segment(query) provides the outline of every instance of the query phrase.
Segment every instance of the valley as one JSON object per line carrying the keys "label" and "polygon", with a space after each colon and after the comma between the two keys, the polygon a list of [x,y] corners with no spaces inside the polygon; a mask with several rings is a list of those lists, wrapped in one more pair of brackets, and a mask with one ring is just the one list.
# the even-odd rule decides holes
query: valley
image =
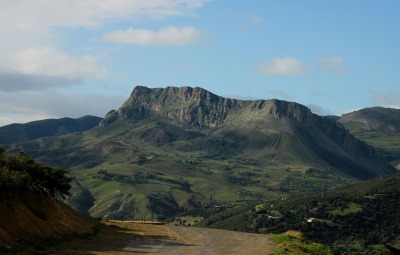
{"label": "valley", "polygon": [[374,177],[395,172],[395,168],[369,145],[357,139],[334,120],[313,114],[308,108],[296,103],[277,100],[246,101],[221,97],[200,88],[183,87],[151,88],[137,86],[124,104],[117,110],[111,110],[99,125],[82,132],[70,132],[64,135],[50,136],[6,145],[9,152],[25,151],[34,158],[49,165],[69,169],[72,180],[72,188],[68,203],[83,214],[110,219],[140,219],[144,217],[164,220],[188,209],[218,205],[233,206],[237,204],[281,198],[301,194],[326,192],[331,189]]}
{"label": "valley", "polygon": [[[302,249],[318,250],[324,254],[332,254],[329,247],[341,252],[351,250],[358,252],[364,249],[385,252],[384,242],[398,245],[397,218],[391,219],[389,214],[397,215],[399,147],[398,111],[394,109],[368,108],[338,117],[326,117],[313,114],[310,109],[297,103],[278,100],[242,100],[223,98],[201,88],[182,87],[150,88],[137,86],[123,105],[117,110],[110,111],[104,119],[88,116],[78,119],[47,120],[19,125],[15,134],[10,126],[0,127],[0,138],[6,151],[19,161],[35,164],[33,160],[49,165],[64,177],[61,188],[66,196],[64,201],[81,214],[100,219],[111,227],[87,241],[74,240],[73,245],[60,248],[73,254],[92,251],[96,254],[107,254],[111,252],[160,254],[166,251],[187,254],[206,254],[213,249],[213,254],[223,254],[224,249],[234,254],[253,248],[265,247],[259,242],[267,241],[266,251],[270,245],[270,236],[258,234],[277,233],[274,242],[285,240],[281,247],[295,247],[293,254]],[[126,221],[137,220],[172,222],[175,216],[190,218],[185,227],[129,225]],[[209,227],[256,233],[248,234],[196,228],[192,226]],[[278,236],[291,230],[302,231],[307,237],[294,232],[296,237]],[[308,236],[322,243],[309,246]],[[8,163],[3,166],[3,174],[8,174]],[[243,241],[249,238],[255,242],[249,245]],[[218,241],[210,247],[211,236]],[[371,233],[366,237],[362,236],[363,230]],[[391,231],[380,231],[380,225]],[[113,243],[104,248],[101,243]],[[383,208],[383,214],[378,214],[379,208]],[[39,164],[39,168],[48,169]]]}
{"label": "valley", "polygon": [[92,255],[96,254],[255,255],[400,255],[400,63],[399,0],[377,1],[290,1],[152,0],[0,0],[0,175],[0,255]]}

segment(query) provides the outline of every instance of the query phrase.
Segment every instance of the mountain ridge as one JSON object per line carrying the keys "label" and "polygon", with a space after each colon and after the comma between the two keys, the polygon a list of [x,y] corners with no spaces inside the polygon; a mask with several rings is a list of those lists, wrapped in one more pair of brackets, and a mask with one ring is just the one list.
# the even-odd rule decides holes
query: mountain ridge
{"label": "mountain ridge", "polygon": [[219,127],[228,119],[232,109],[239,108],[245,108],[249,110],[262,110],[279,118],[283,115],[292,115],[296,120],[304,119],[308,114],[312,114],[310,109],[302,105],[295,103],[276,99],[264,100],[243,100],[226,98],[219,96],[199,87],[176,87],[156,88],[152,89],[142,86],[136,86],[127,101],[123,104],[119,110],[110,112],[99,125],[104,126],[118,119],[140,119],[149,115],[156,113],[165,118],[170,120],[174,120],[179,123],[201,128],[210,127]]}
{"label": "mountain ridge", "polygon": [[[376,153],[374,149],[363,142],[358,140],[351,134],[345,130],[342,124],[328,117],[322,117],[312,113],[310,109],[300,104],[276,99],[264,100],[240,100],[221,97],[201,88],[182,87],[150,88],[137,85],[132,92],[129,98],[117,111],[113,111],[105,117],[100,126],[104,127],[118,120],[135,122],[148,118],[160,118],[169,123],[186,129],[207,131],[233,127],[256,131],[270,136],[284,132],[292,134],[296,140],[301,139],[312,139],[310,131],[320,134],[326,143],[330,142],[332,147],[337,146],[345,150],[347,154],[359,157],[371,158],[383,164],[385,160]],[[331,149],[314,143],[311,147],[318,147],[329,153]],[[308,155],[319,152],[309,147]],[[313,161],[312,156],[303,155],[309,161]],[[324,161],[329,161],[332,165],[334,160],[325,157]],[[379,167],[381,174],[392,172],[383,170]],[[361,178],[356,172],[351,174]],[[300,133],[304,136],[296,137]],[[347,158],[343,154],[340,158]],[[323,156],[324,152],[319,154]]]}
{"label": "mountain ridge", "polygon": [[400,132],[400,109],[389,108],[379,107],[370,107],[366,108],[341,115],[340,121],[344,123],[349,122],[353,122],[356,127],[365,131],[383,131]]}
{"label": "mountain ridge", "polygon": [[55,136],[62,135],[73,132],[82,132],[90,129],[98,125],[102,118],[94,116],[87,115],[82,117],[74,119],[66,117],[58,119],[48,119],[29,122],[24,124],[20,124],[16,123],[0,127],[0,144],[8,144],[33,140],[43,137],[50,136]]}
{"label": "mountain ridge", "polygon": [[400,145],[398,142],[400,138],[400,109],[377,107],[373,107],[369,108],[366,108],[343,115],[339,120],[349,131],[359,139],[364,141],[373,146],[393,165],[398,169],[400,169]]}
{"label": "mountain ridge", "polygon": [[140,86],[134,88],[130,96],[119,109],[110,111],[99,125],[83,133],[41,138],[36,140],[13,144],[7,147],[10,152],[26,151],[36,159],[47,164],[70,169],[74,178],[71,204],[92,216],[119,219],[123,217],[144,217],[151,214],[161,218],[168,218],[185,209],[215,203],[241,203],[245,201],[257,201],[272,197],[282,198],[292,194],[303,194],[309,192],[321,192],[350,183],[388,174],[396,171],[374,148],[356,138],[346,130],[342,124],[328,117],[322,117],[312,113],[310,109],[297,103],[278,100],[242,100],[223,98],[203,89],[186,87],[150,88]]}

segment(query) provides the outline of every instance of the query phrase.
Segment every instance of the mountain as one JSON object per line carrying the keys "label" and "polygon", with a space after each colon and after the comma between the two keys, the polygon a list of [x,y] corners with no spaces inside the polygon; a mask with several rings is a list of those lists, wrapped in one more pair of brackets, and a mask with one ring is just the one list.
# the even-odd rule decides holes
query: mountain
{"label": "mountain", "polygon": [[24,150],[36,159],[51,165],[71,169],[74,176],[71,203],[77,208],[93,216],[119,219],[149,217],[153,215],[160,218],[170,217],[186,209],[216,203],[236,203],[282,197],[294,194],[325,191],[357,181],[391,173],[396,170],[372,147],[357,139],[344,128],[342,124],[330,118],[316,115],[303,105],[275,99],[250,101],[224,98],[200,88],[182,87],[150,88],[136,86],[128,99],[119,109],[110,111],[98,126],[83,133],[72,133],[61,136],[44,138],[10,145],[6,148],[12,152]]}
{"label": "mountain", "polygon": [[342,115],[339,121],[353,134],[358,138],[372,145],[394,165],[400,169],[400,143],[397,141],[400,141],[400,109],[377,107],[363,109]]}
{"label": "mountain", "polygon": [[400,208],[399,204],[400,194],[400,174],[396,173],[388,176],[381,177],[351,185],[320,194],[310,194],[306,196],[295,196],[282,200],[272,201],[228,209],[224,208],[211,208],[187,212],[184,216],[193,215],[206,217],[203,221],[199,222],[196,226],[239,230],[247,232],[280,233],[290,230],[301,231],[313,240],[321,242],[334,248],[336,254],[343,254],[347,252],[354,254],[388,254],[383,244],[400,247]]}
{"label": "mountain", "polygon": [[49,119],[37,121],[30,122],[25,124],[12,124],[0,127],[0,144],[7,144],[16,143],[33,140],[43,137],[51,136],[55,136],[62,135],[73,132],[83,132],[94,127],[98,125],[102,118],[97,117],[93,116],[86,116],[76,119],[69,118],[53,119]]}
{"label": "mountain", "polygon": [[[270,100],[246,101],[224,98],[203,89],[186,87],[181,88],[171,87],[164,89],[151,89],[144,87],[136,87],[129,98],[119,110],[110,112],[100,124],[100,126],[105,126],[126,121],[137,122],[146,119],[156,119],[186,130],[201,132],[206,132],[240,143],[239,151],[260,158],[269,158],[271,162],[286,163],[295,163],[299,165],[310,164],[318,167],[325,166],[333,166],[343,172],[357,178],[364,179],[379,175],[390,173],[393,169],[389,167],[380,155],[375,153],[374,149],[356,139],[340,125],[329,118],[323,118],[314,114],[307,108],[299,104],[274,99]],[[156,135],[151,137],[159,143],[166,139],[164,131],[161,135],[157,129]],[[175,136],[166,138],[171,142]],[[361,163],[360,158],[366,163]],[[381,161],[384,166],[379,166]]]}
{"label": "mountain", "polygon": [[369,132],[389,132],[400,133],[400,109],[387,108],[379,107],[374,107],[370,108],[366,108],[356,111],[345,114],[344,113],[340,119],[341,123],[345,123],[348,127],[355,131],[359,131],[361,130]]}

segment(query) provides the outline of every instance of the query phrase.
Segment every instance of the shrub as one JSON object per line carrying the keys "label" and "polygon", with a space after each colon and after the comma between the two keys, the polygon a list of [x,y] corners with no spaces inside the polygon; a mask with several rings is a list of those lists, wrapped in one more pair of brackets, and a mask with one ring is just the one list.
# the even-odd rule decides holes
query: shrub
{"label": "shrub", "polygon": [[3,190],[22,190],[45,191],[49,193],[50,195],[55,196],[56,192],[59,192],[62,196],[69,195],[70,183],[70,178],[66,177],[67,171],[59,168],[52,168],[34,161],[31,157],[22,152],[14,155],[6,154],[4,148],[0,147],[0,188]]}

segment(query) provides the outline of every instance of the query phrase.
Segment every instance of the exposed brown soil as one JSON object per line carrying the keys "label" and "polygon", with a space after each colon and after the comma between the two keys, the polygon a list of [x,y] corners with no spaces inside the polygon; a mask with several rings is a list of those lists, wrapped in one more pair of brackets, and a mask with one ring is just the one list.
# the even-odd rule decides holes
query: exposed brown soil
{"label": "exposed brown soil", "polygon": [[155,254],[174,254],[197,255],[241,254],[245,255],[252,254],[269,254],[274,245],[274,243],[268,235],[254,234],[222,230],[191,227],[183,227],[167,225],[156,225],[121,222],[105,222],[109,227],[104,229],[94,237],[88,240],[76,240],[67,245],[59,246],[55,254],[146,254],[150,255]]}
{"label": "exposed brown soil", "polygon": [[46,238],[58,238],[72,233],[77,234],[89,233],[93,232],[93,228],[97,223],[91,219],[78,214],[62,202],[58,202],[46,193],[22,191],[14,192],[4,191],[0,191],[0,246],[10,246],[21,240],[26,240]]}

